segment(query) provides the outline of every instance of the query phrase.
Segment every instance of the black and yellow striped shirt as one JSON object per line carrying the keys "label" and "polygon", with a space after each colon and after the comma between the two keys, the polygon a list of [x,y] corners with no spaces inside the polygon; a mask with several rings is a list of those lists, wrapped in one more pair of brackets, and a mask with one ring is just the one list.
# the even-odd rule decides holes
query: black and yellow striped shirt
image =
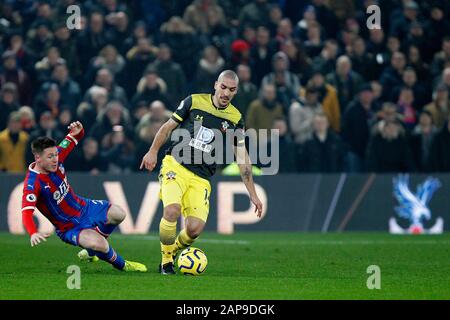
{"label": "black and yellow striped shirt", "polygon": [[[173,141],[167,153],[172,155],[181,164],[189,170],[203,178],[209,179],[216,171],[217,163],[209,161],[203,161],[205,153],[211,158],[216,157],[216,151],[218,147],[227,148],[225,152],[232,152],[232,148],[226,145],[227,140],[226,133],[234,132],[233,144],[244,144],[244,120],[242,115],[235,106],[230,103],[225,108],[221,108],[214,105],[211,94],[193,94],[184,99],[176,110],[172,115],[172,119],[180,124],[178,128],[172,132],[171,140]],[[180,136],[178,129],[183,129],[190,134],[189,141]],[[190,157],[184,155],[188,150],[190,153]],[[222,139],[218,139],[217,134],[221,134]],[[196,163],[196,159],[201,159],[201,162]],[[225,156],[219,158],[224,161]],[[223,144],[219,145],[222,140]]]}

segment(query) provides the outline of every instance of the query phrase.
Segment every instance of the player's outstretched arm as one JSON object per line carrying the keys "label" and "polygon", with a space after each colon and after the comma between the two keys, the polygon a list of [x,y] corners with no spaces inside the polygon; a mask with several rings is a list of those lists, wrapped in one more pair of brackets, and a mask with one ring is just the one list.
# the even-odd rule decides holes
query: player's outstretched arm
{"label": "player's outstretched arm", "polygon": [[67,157],[83,137],[84,135],[84,129],[82,124],[78,121],[71,123],[68,127],[69,132],[64,139],[58,146],[59,160],[60,162],[64,162]]}
{"label": "player's outstretched arm", "polygon": [[[33,247],[46,240],[50,235],[48,234],[44,234],[37,231],[37,228],[33,220],[34,206],[27,206],[22,208],[22,221],[25,228],[26,229],[30,236],[30,243],[32,247]],[[33,201],[32,197],[28,194],[27,198],[33,202]],[[26,199],[25,202],[27,201]]]}
{"label": "player's outstretched arm", "polygon": [[43,241],[46,241],[46,237],[47,239],[50,235],[49,234],[45,234],[37,232],[33,234],[32,234],[30,238],[30,243],[32,247],[33,247],[39,244]]}
{"label": "player's outstretched arm", "polygon": [[69,132],[69,134],[74,137],[78,137],[84,131],[83,126],[80,121],[75,121],[77,122],[73,122],[68,126]]}
{"label": "player's outstretched arm", "polygon": [[262,202],[260,200],[256,192],[253,180],[252,169],[252,165],[247,151],[244,144],[235,146],[234,150],[235,152],[237,163],[239,167],[241,177],[249,193],[250,199],[255,206],[255,212],[259,218],[261,217],[263,208]]}
{"label": "player's outstretched arm", "polygon": [[24,181],[24,187],[23,189],[21,210],[22,214],[22,222],[27,232],[30,236],[30,243],[32,247],[35,246],[43,241],[46,241],[46,238],[50,235],[44,234],[38,232],[36,225],[33,220],[33,215],[36,208],[36,203],[38,199],[40,192],[40,185],[35,178],[34,182],[29,179],[29,175],[27,175]]}
{"label": "player's outstretched arm", "polygon": [[157,163],[157,155],[161,147],[167,140],[173,130],[177,127],[179,123],[170,118],[158,131],[152,144],[148,152],[144,156],[141,162],[140,168],[141,170],[144,168],[150,171],[153,170]]}
{"label": "player's outstretched arm", "polygon": [[37,245],[43,241],[47,241],[45,239],[51,235],[47,234],[39,233],[35,224],[33,220],[34,206],[33,202],[35,198],[33,198],[34,194],[27,193],[23,201],[22,208],[22,222],[25,228],[30,236],[30,243],[32,247]]}

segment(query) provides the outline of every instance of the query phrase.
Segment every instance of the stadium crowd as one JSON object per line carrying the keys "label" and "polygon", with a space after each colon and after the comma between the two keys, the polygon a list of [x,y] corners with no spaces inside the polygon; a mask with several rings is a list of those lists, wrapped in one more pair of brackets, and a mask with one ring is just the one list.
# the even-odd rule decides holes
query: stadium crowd
{"label": "stadium crowd", "polygon": [[[68,124],[75,119],[83,122],[87,135],[78,151],[66,161],[66,168],[74,171],[121,173],[139,170],[139,164],[161,125],[167,120],[183,98],[191,93],[210,92],[219,73],[225,69],[234,69],[240,78],[239,91],[232,103],[245,115],[246,128],[265,129],[279,128],[281,172],[450,172],[450,1],[374,0],[140,0],[131,1],[109,0],[48,0],[44,1],[4,0],[0,5],[0,171],[24,172],[33,158],[29,145],[35,137],[46,135],[58,140],[63,139]],[[68,30],[66,8],[70,5],[80,5],[81,29]],[[368,29],[366,7],[375,4],[381,8],[381,28]]]}

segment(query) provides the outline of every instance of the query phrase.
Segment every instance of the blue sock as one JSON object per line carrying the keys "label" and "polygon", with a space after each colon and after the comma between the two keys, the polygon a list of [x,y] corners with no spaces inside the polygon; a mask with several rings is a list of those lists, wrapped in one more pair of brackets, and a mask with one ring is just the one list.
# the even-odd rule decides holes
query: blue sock
{"label": "blue sock", "polygon": [[118,225],[110,224],[99,224],[97,227],[98,231],[106,238],[114,231],[117,226]]}
{"label": "blue sock", "polygon": [[86,249],[88,252],[89,256],[92,256],[90,257],[95,256],[97,255],[97,252],[91,249]]}
{"label": "blue sock", "polygon": [[108,253],[104,253],[96,251],[95,253],[100,259],[105,261],[111,264],[116,268],[120,270],[123,270],[125,264],[125,260],[118,254],[115,251],[110,245]]}

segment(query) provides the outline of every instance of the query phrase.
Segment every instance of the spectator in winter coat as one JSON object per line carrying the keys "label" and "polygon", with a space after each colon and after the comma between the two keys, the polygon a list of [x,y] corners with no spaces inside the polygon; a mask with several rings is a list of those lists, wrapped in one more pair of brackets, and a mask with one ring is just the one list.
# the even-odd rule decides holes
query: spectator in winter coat
{"label": "spectator in winter coat", "polygon": [[194,81],[195,92],[207,93],[211,91],[211,83],[214,83],[221,71],[223,70],[225,63],[224,59],[220,55],[217,49],[213,46],[209,46],[204,49],[202,59],[200,59],[197,69],[196,74]]}
{"label": "spectator in winter coat", "polygon": [[302,144],[306,141],[312,138],[313,130],[313,119],[315,114],[323,111],[323,107],[318,101],[318,90],[313,87],[307,87],[305,93],[305,98],[300,101],[296,101],[291,105],[289,113],[289,122],[291,133],[293,134],[294,140],[296,144]]}
{"label": "spectator in winter coat", "polygon": [[268,84],[272,84],[276,86],[277,92],[277,96],[279,100],[283,105],[286,111],[288,109],[293,100],[297,98],[300,89],[300,85],[298,77],[296,75],[289,71],[289,60],[286,54],[280,51],[274,55],[272,61],[273,71],[264,77],[262,81],[262,87]]}
{"label": "spectator in winter coat", "polygon": [[367,149],[367,169],[371,172],[387,173],[404,172],[411,172],[414,168],[414,164],[413,157],[411,152],[405,135],[400,124],[396,121],[386,121],[380,132],[371,136]]}
{"label": "spectator in winter coat", "polygon": [[[341,115],[339,102],[336,89],[332,86],[326,83],[323,75],[319,72],[315,71],[311,78],[308,82],[307,86],[311,86],[315,88],[318,92],[318,98],[329,121],[331,129],[338,133],[340,132],[341,124]],[[305,92],[301,88],[300,93],[300,98],[304,98]]]}
{"label": "spectator in winter coat", "polygon": [[450,114],[447,118],[447,122],[442,129],[438,132],[433,140],[431,147],[430,156],[430,167],[431,171],[436,172],[450,172]]}
{"label": "spectator in winter coat", "polygon": [[19,107],[17,93],[17,86],[13,83],[10,82],[3,85],[0,92],[0,132],[6,128],[8,122],[9,116],[12,112],[17,111]]}
{"label": "spectator in winter coat", "polygon": [[352,65],[351,61],[348,56],[345,55],[338,58],[336,64],[336,71],[331,73],[326,76],[326,82],[336,88],[338,96],[341,115],[345,112],[348,105],[354,97],[359,91],[364,82],[363,78],[359,74],[352,70]]}
{"label": "spectator in winter coat", "polygon": [[438,130],[436,128],[433,124],[433,121],[431,113],[427,111],[422,111],[419,116],[419,122],[414,129],[410,137],[410,145],[415,164],[416,170],[420,172],[425,172],[429,171],[429,161],[431,146],[433,140]]}
{"label": "spectator in winter coat", "polygon": [[259,98],[251,103],[248,110],[246,118],[246,124],[248,128],[252,128],[257,130],[264,129],[271,129],[273,125],[275,119],[284,117],[283,108],[281,104],[276,100],[276,90],[274,85],[268,84],[263,87],[263,88]]}
{"label": "spectator in winter coat", "polygon": [[30,105],[32,101],[32,93],[33,95],[32,85],[29,77],[27,73],[18,66],[14,52],[10,51],[5,51],[2,55],[3,67],[0,71],[0,88],[6,83],[10,82],[14,83],[17,87],[19,100],[22,105]]}
{"label": "spectator in winter coat", "polygon": [[383,87],[383,100],[390,100],[392,96],[392,91],[397,87],[401,85],[403,81],[402,76],[404,70],[406,65],[406,59],[404,54],[400,52],[393,52],[391,59],[391,64],[389,67],[385,68],[383,72],[380,77],[380,82]]}
{"label": "spectator in winter coat", "polygon": [[167,87],[167,92],[166,92],[170,105],[174,106],[179,104],[178,103],[182,100],[185,95],[186,91],[186,78],[182,68],[180,65],[172,60],[172,54],[171,50],[169,46],[165,44],[161,44],[159,47],[159,51],[156,60],[149,66],[156,71],[160,78],[166,83]]}
{"label": "spectator in winter coat", "polygon": [[368,141],[370,135],[369,124],[374,116],[373,111],[373,94],[370,85],[364,85],[361,90],[356,99],[350,104],[343,117],[342,128],[342,136],[349,149],[347,163],[348,163],[350,172],[358,172],[363,171],[364,167],[365,155]]}
{"label": "spectator in winter coat", "polygon": [[252,83],[251,80],[252,72],[249,66],[241,64],[237,68],[237,74],[239,78],[239,86],[237,94],[234,98],[233,103],[239,110],[244,116],[247,113],[250,103],[255,100],[258,96],[258,91],[257,86]]}
{"label": "spectator in winter coat", "polygon": [[432,114],[433,122],[438,129],[441,129],[445,124],[447,119],[450,114],[450,104],[449,93],[445,85],[441,84],[436,89],[433,94],[433,101],[425,106],[424,110],[428,111]]}
{"label": "spectator in winter coat", "polygon": [[323,113],[316,113],[313,118],[313,136],[300,147],[300,151],[298,155],[299,170],[306,172],[320,172],[324,173],[341,172],[345,169],[345,147],[340,137],[331,130],[329,130],[329,124],[327,116]]}
{"label": "spectator in winter coat", "polygon": [[20,115],[17,111],[10,114],[7,128],[0,132],[0,171],[5,171],[15,173],[19,173],[24,172],[26,168],[25,157],[26,149],[29,137],[27,133],[21,129]]}

